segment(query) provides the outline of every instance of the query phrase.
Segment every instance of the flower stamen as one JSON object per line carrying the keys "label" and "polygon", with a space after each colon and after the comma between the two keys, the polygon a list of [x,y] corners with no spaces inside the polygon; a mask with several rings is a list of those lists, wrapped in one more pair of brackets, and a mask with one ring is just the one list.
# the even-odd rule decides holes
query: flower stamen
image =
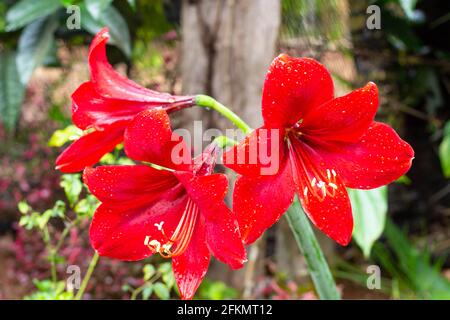
{"label": "flower stamen", "polygon": [[161,245],[160,241],[154,240],[150,240],[150,236],[146,236],[144,243],[151,251],[157,252],[164,258],[171,258],[182,254],[187,249],[193,234],[199,212],[197,207],[193,201],[189,198],[186,204],[186,206],[181,218],[173,234],[169,238],[165,233],[163,228],[164,220],[159,223],[155,223],[155,227],[159,230],[165,239],[165,243]]}
{"label": "flower stamen", "polygon": [[289,154],[291,161],[295,183],[299,189],[297,190],[302,190],[304,201],[308,202],[308,195],[309,193],[320,201],[323,201],[327,196],[334,197],[338,188],[336,180],[337,175],[335,170],[331,168],[327,168],[323,170],[319,169],[316,162],[314,162],[310,155],[299,142],[295,136],[291,136],[289,150]]}

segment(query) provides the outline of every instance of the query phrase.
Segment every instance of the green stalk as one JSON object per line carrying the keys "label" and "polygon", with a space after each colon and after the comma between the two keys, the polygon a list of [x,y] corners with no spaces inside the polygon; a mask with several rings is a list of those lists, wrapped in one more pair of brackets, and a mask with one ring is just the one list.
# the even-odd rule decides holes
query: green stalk
{"label": "green stalk", "polygon": [[252,130],[243,120],[228,108],[213,98],[209,96],[205,95],[195,95],[195,103],[197,106],[209,108],[213,109],[232,122],[236,127],[240,129],[246,134],[250,133]]}
{"label": "green stalk", "polygon": [[84,277],[79,290],[74,298],[74,300],[80,300],[82,297],[91,277],[99,259],[99,256],[97,252],[95,252],[91,260],[87,271],[85,277]]}
{"label": "green stalk", "polygon": [[309,273],[312,279],[320,299],[327,300],[336,300],[341,299],[332,275],[319,244],[315,236],[310,224],[297,199],[297,197],[286,213],[286,217],[289,225],[293,233],[298,246],[305,257]]}

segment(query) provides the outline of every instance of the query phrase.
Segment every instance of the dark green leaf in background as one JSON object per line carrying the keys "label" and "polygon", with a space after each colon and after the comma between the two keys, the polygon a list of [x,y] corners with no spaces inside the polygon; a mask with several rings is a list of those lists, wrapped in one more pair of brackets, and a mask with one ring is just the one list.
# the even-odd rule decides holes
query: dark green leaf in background
{"label": "dark green leaf in background", "polygon": [[47,56],[52,46],[54,39],[54,33],[58,26],[58,21],[56,16],[52,16],[48,18],[40,18],[28,25],[22,33],[19,40],[17,56],[16,60],[21,82],[25,85],[27,84],[35,68],[42,64]]}
{"label": "dark green leaf in background", "polygon": [[62,7],[60,0],[21,0],[11,7],[8,11],[6,17],[6,23],[7,21],[6,30],[9,31],[13,31],[18,29],[39,18],[44,17],[53,13],[58,9]]}
{"label": "dark green leaf in background", "polygon": [[112,1],[113,0],[84,0],[87,9],[93,18],[97,20],[101,17],[102,12],[103,12],[111,5]]}
{"label": "dark green leaf in background", "polygon": [[129,30],[126,22],[119,12],[112,6],[110,6],[100,14],[99,18],[96,20],[85,6],[81,6],[81,21],[82,27],[94,35],[105,26],[109,28],[110,37],[110,41],[109,43],[114,45],[121,49],[128,58],[131,54],[131,43]]}
{"label": "dark green leaf in background", "polygon": [[6,128],[10,130],[14,129],[18,119],[25,91],[25,88],[20,81],[16,63],[16,57],[15,53],[9,52],[1,52],[0,55],[0,117]]}

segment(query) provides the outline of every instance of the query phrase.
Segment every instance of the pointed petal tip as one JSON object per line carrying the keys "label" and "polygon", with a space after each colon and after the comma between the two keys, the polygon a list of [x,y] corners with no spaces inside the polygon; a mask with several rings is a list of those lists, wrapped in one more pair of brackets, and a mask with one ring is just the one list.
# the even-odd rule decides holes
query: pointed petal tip
{"label": "pointed petal tip", "polygon": [[105,26],[105,27],[102,28],[96,35],[97,38],[101,39],[101,38],[105,39],[109,39],[110,37],[109,32],[109,28]]}
{"label": "pointed petal tip", "polygon": [[88,177],[92,174],[94,173],[95,169],[93,167],[89,166],[84,168],[82,176],[83,182],[87,184],[88,180]]}
{"label": "pointed petal tip", "polygon": [[362,88],[365,91],[369,91],[373,92],[373,93],[378,95],[378,88],[376,84],[374,82],[370,81]]}
{"label": "pointed petal tip", "polygon": [[339,244],[342,246],[346,247],[350,243],[352,236],[351,238],[351,234],[350,236],[342,238],[334,239],[332,240],[334,240]]}
{"label": "pointed petal tip", "polygon": [[282,53],[278,55],[275,59],[276,60],[280,60],[284,62],[286,62],[290,60],[291,58],[288,54]]}

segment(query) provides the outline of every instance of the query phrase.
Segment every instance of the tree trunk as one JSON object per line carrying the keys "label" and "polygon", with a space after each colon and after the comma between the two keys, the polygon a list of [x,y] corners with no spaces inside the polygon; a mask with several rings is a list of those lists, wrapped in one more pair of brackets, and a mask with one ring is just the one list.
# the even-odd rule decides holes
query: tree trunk
{"label": "tree trunk", "polygon": [[[184,0],[182,4],[181,24],[182,28],[182,74],[183,92],[193,94],[204,93],[212,96],[229,107],[246,121],[252,127],[260,126],[262,122],[260,107],[261,93],[266,71],[271,61],[275,55],[281,17],[279,0]],[[190,110],[182,113],[183,125],[192,129],[193,120],[201,118],[203,128],[217,128],[221,130],[233,127],[226,119],[221,119],[217,114],[203,110]],[[243,290],[243,274],[246,270],[230,273],[228,268],[218,264],[213,264],[208,275],[227,281],[236,288]],[[255,263],[250,261],[247,268],[247,280],[253,279],[253,271],[249,274],[248,270],[254,270]],[[263,263],[256,263],[260,271]],[[250,256],[255,257],[255,248]],[[195,146],[197,153],[199,146]]]}

